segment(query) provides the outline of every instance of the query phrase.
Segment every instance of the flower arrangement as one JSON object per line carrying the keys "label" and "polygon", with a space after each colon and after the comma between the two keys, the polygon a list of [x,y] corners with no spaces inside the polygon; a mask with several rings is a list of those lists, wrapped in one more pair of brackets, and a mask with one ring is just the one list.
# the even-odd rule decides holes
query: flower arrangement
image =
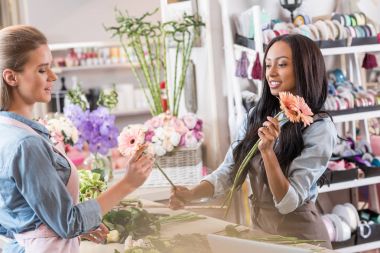
{"label": "flower arrangement", "polygon": [[77,143],[78,139],[78,131],[71,120],[63,116],[55,116],[55,117],[48,119],[39,119],[38,122],[45,126],[48,130],[50,134],[50,138],[54,144],[63,143],[64,145],[68,145],[72,146]]}
{"label": "flower arrangement", "polygon": [[[303,122],[305,127],[309,125],[313,122],[313,114],[311,110],[302,97],[296,96],[288,92],[279,92],[280,107],[281,111],[273,118],[279,119],[281,115],[285,116],[279,121],[282,122],[289,121],[293,123],[298,123]],[[242,179],[243,172],[245,168],[252,158],[256,153],[261,139],[259,139],[254,145],[243,160],[239,167],[235,177],[233,180],[233,184],[228,193],[224,202],[222,206],[228,205],[224,216],[227,216],[228,212],[229,212],[234,194],[238,188],[238,184]]]}
{"label": "flower arrangement", "polygon": [[121,132],[118,138],[119,150],[122,155],[128,157],[145,144],[148,144],[147,152],[158,156],[162,156],[169,152],[171,152],[177,147],[195,148],[203,141],[202,122],[195,114],[187,114],[180,118],[174,116],[167,113],[162,113],[150,119],[143,124],[127,125]]}
{"label": "flower arrangement", "polygon": [[[148,102],[152,115],[158,115],[169,110],[174,116],[178,116],[179,105],[182,91],[184,86],[187,69],[189,65],[192,48],[200,27],[205,25],[197,15],[188,15],[184,14],[183,19],[178,21],[171,21],[163,23],[159,22],[154,24],[145,20],[147,17],[151,16],[159,10],[157,9],[151,13],[145,13],[142,17],[136,18],[130,17],[127,12],[116,11],[116,16],[117,26],[105,27],[106,31],[111,31],[113,37],[118,37],[125,52],[134,74],[140,86],[144,90],[144,94]],[[168,43],[168,39],[172,40],[172,46],[176,49],[174,66],[174,82],[168,85],[167,69],[168,65],[166,60]],[[141,67],[143,76],[140,75],[131,59],[137,57],[138,62]]]}
{"label": "flower arrangement", "polygon": [[104,107],[99,107],[92,111],[88,109],[84,112],[81,107],[77,105],[71,104],[66,106],[64,110],[65,115],[74,123],[79,132],[79,137],[78,141],[76,145],[79,149],[83,149],[83,145],[87,144],[90,152],[95,154],[99,153],[103,155],[107,155],[110,149],[117,146],[117,142],[118,130],[115,124],[115,116],[110,114],[108,109]]}

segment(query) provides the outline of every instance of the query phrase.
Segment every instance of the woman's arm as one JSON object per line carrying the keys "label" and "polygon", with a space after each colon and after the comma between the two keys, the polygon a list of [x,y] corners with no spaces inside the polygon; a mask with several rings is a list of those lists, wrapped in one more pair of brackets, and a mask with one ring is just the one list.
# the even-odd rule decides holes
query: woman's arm
{"label": "woman's arm", "polygon": [[132,192],[141,185],[143,184],[146,179],[149,175],[151,171],[154,159],[151,155],[142,155],[144,149],[139,149],[131,158],[128,163],[128,168],[126,173],[122,180],[118,182],[105,192],[100,195],[97,199],[102,211],[102,215],[106,214],[109,211],[123,199],[124,197]]}
{"label": "woman's arm", "polygon": [[131,192],[139,186],[145,179],[149,173],[151,168],[152,160],[142,157],[133,162],[131,167],[124,178],[107,192],[100,196],[98,200],[93,199],[75,205],[63,182],[59,176],[52,162],[54,158],[53,152],[39,136],[29,136],[21,141],[18,149],[10,161],[9,165],[11,176],[14,181],[18,191],[25,200],[27,204],[41,221],[46,224],[58,235],[63,238],[72,238],[92,230],[100,225],[103,214],[107,211],[127,194]]}

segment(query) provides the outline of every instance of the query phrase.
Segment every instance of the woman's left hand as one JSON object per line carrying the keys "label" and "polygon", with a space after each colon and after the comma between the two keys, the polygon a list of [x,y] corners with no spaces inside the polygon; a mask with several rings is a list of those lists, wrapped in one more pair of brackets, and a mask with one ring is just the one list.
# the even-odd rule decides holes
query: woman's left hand
{"label": "woman's left hand", "polygon": [[267,121],[263,122],[263,127],[258,128],[258,136],[259,136],[261,140],[258,145],[258,150],[259,148],[260,152],[264,152],[269,150],[273,150],[274,144],[280,133],[280,128],[279,121],[276,119],[271,117],[267,117]]}
{"label": "woman's left hand", "polygon": [[80,236],[83,238],[96,243],[101,243],[105,242],[105,241],[109,232],[108,228],[103,224],[99,224],[101,225],[96,229],[89,232]]}

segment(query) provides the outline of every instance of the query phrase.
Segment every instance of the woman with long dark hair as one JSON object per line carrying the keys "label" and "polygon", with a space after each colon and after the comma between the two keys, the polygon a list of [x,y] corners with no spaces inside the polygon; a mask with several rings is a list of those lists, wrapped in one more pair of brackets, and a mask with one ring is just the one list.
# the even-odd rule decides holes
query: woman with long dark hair
{"label": "woman with long dark hair", "polygon": [[[254,225],[269,233],[297,237],[303,239],[324,240],[323,246],[332,248],[326,230],[315,206],[317,195],[317,183],[326,169],[327,164],[336,143],[336,130],[332,121],[323,111],[323,106],[327,96],[327,80],[324,59],[319,49],[313,41],[301,35],[281,35],[272,40],[267,47],[264,57],[263,78],[263,93],[258,103],[248,114],[239,131],[237,141],[232,144],[223,163],[197,186],[190,190],[184,187],[175,187],[169,202],[172,209],[181,208],[185,202],[199,198],[222,195],[230,188],[239,167],[249,151],[260,137],[261,141],[258,147],[259,151],[253,158],[245,169],[242,179],[239,183],[240,187],[248,174],[253,193],[250,197],[252,205],[252,214]],[[315,115],[313,124],[305,128],[302,123],[280,122],[273,117],[281,110],[278,96],[280,92],[288,92],[303,97]]]}

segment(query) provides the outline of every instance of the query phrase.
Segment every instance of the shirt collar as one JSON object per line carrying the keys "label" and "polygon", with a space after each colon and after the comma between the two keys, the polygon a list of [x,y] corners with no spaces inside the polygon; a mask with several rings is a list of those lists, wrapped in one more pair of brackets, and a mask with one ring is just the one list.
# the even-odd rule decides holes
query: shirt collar
{"label": "shirt collar", "polygon": [[3,116],[11,118],[21,122],[27,125],[39,133],[45,135],[45,136],[49,136],[49,132],[46,127],[36,121],[28,119],[27,118],[15,113],[6,111],[0,111],[0,115]]}

